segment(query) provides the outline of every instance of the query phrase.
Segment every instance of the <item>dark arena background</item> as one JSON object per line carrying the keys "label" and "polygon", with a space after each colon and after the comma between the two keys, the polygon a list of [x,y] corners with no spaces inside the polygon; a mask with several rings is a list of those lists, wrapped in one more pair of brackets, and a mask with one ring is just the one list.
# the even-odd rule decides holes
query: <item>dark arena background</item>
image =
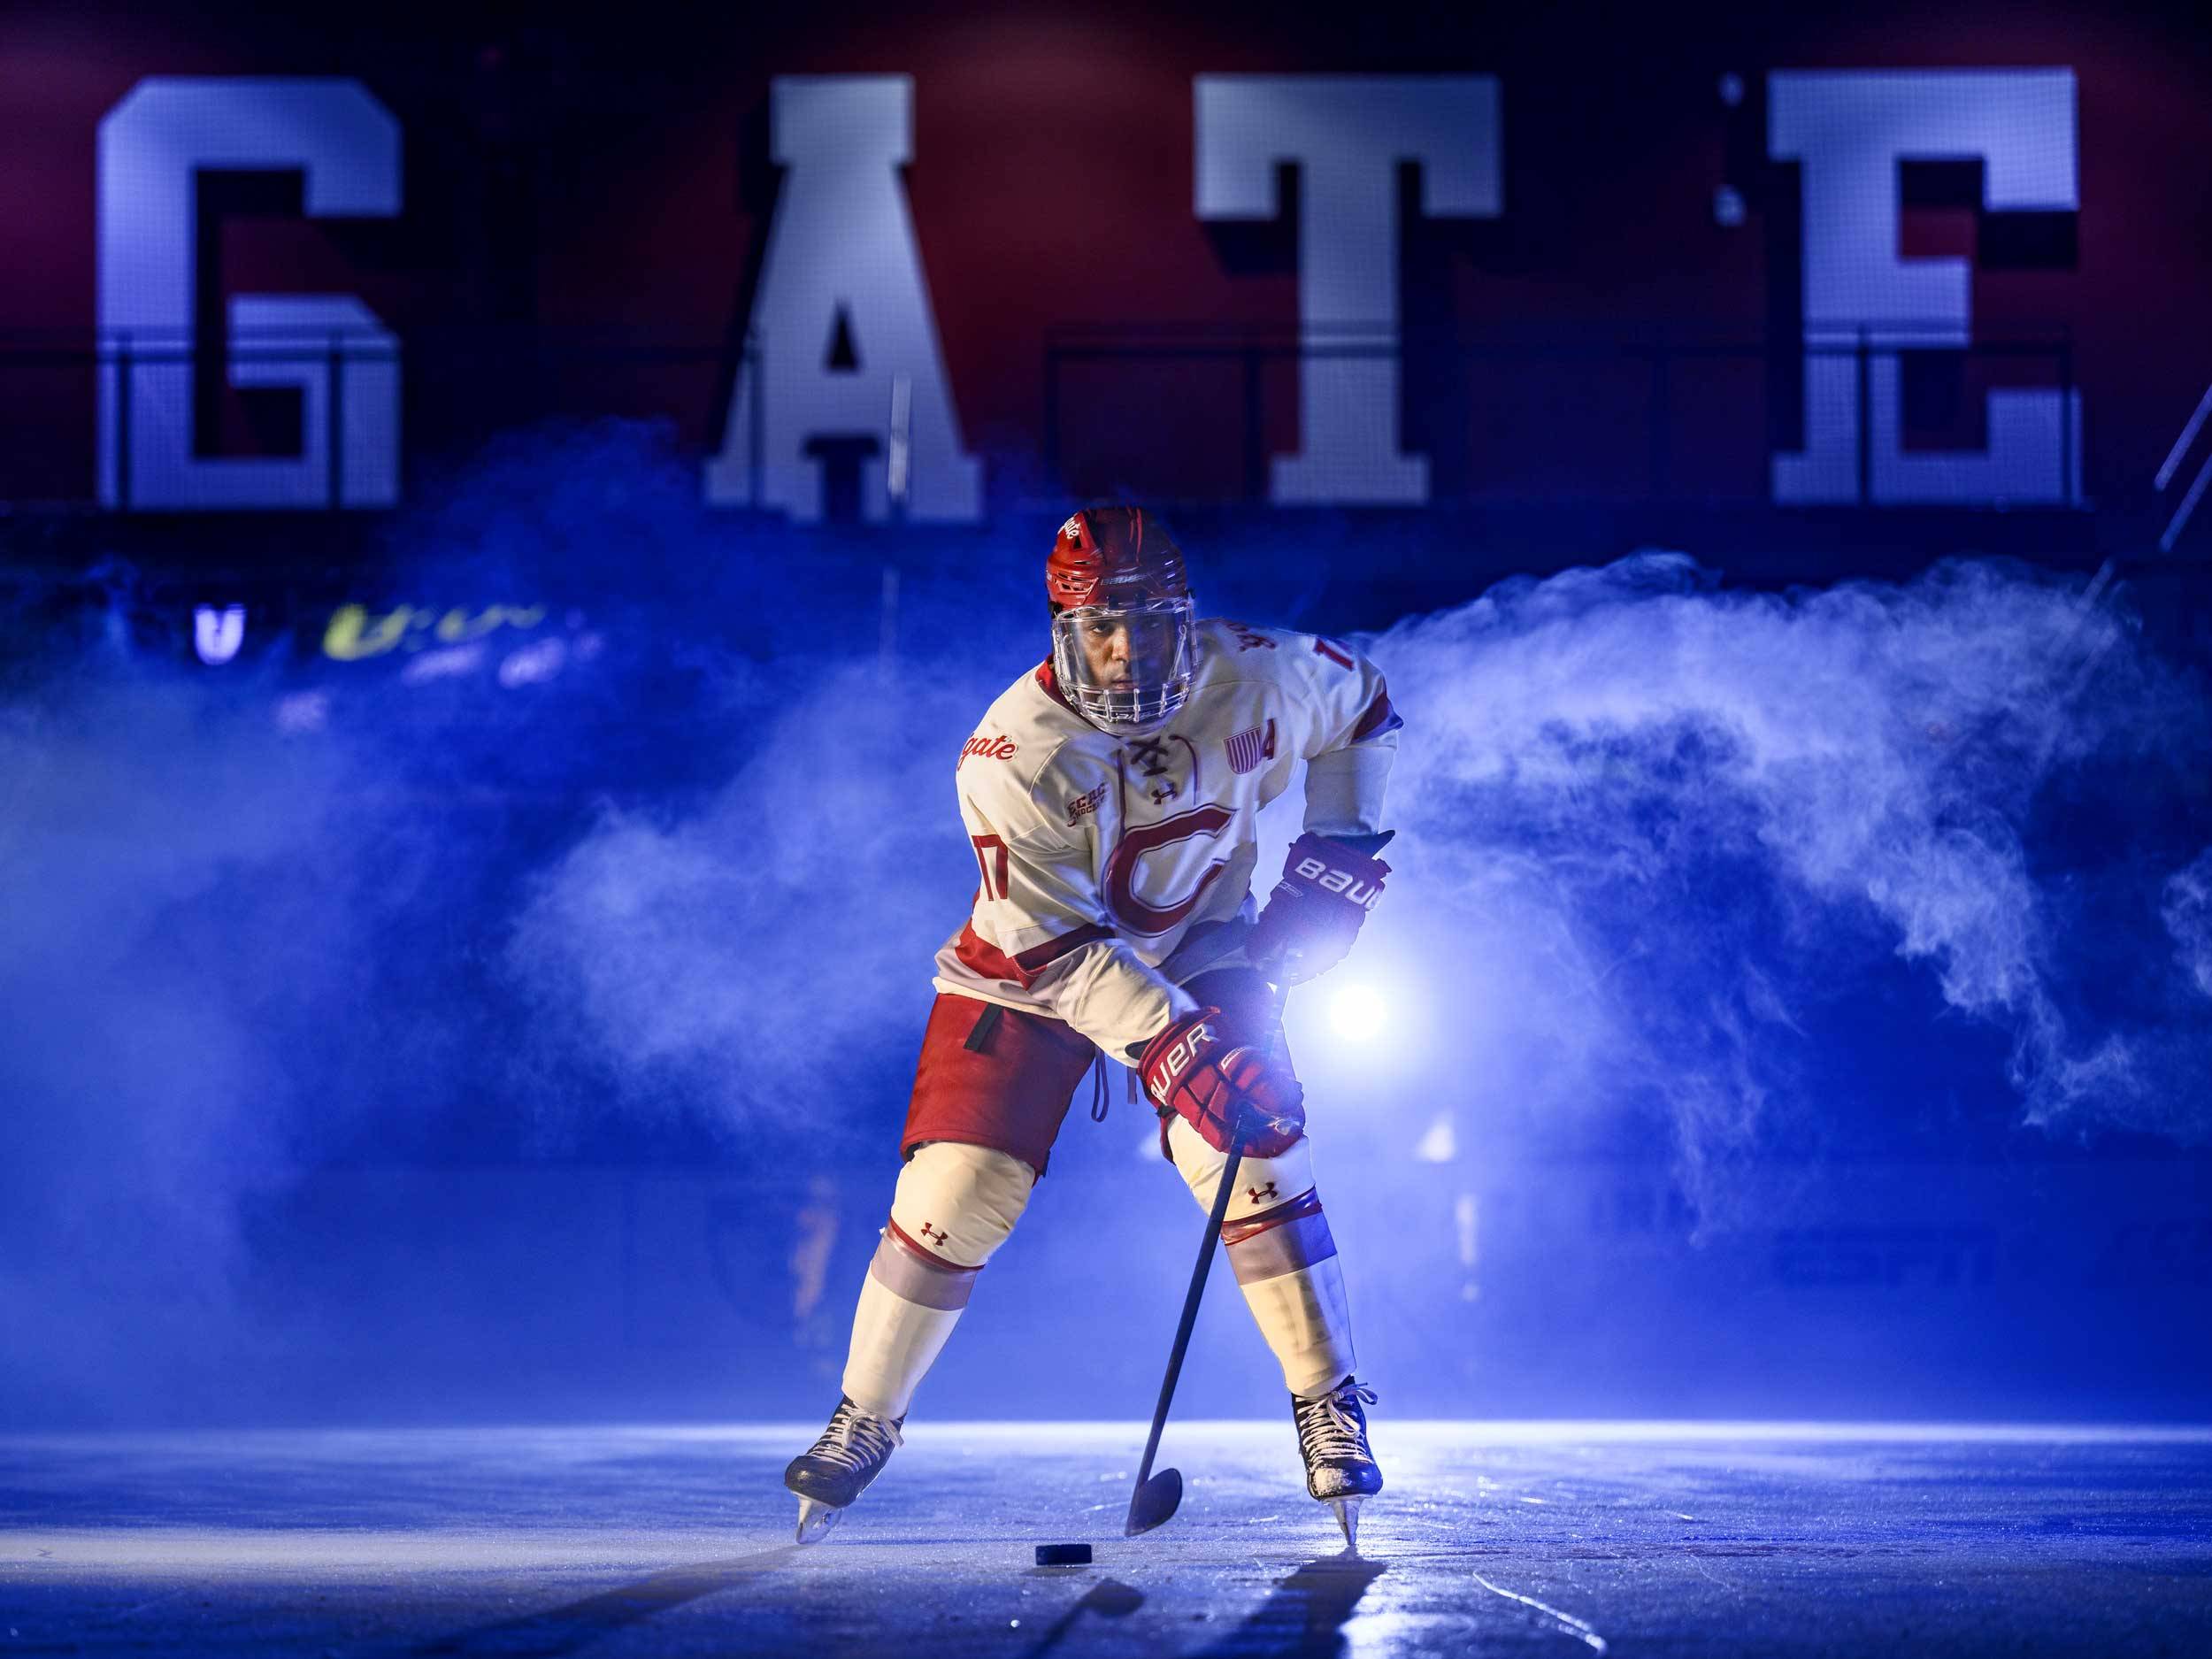
{"label": "dark arena background", "polygon": [[[1302,6],[127,8],[18,0],[0,35],[0,1654],[2207,1654],[2212,1642],[2212,42],[2201,18],[2078,4],[1651,8]],[[1201,611],[1357,642],[1407,722],[1391,787],[1392,881],[1350,958],[1286,1007],[1386,1479],[1352,1552],[1304,1488],[1277,1367],[1217,1271],[1164,1435],[1189,1494],[1166,1527],[1125,1540],[1120,1522],[1202,1225],[1139,1103],[1070,1113],[1048,1176],[914,1405],[905,1448],[826,1541],[800,1548],[780,1471],[836,1403],[854,1301],[885,1219],[935,955],[977,889],[953,769],[984,708],[1047,650],[1042,561],[1063,518],[1098,498],[1154,507],[1189,555]],[[1296,788],[1263,820],[1262,892],[1298,828]],[[1090,1542],[1091,1565],[1033,1566],[1042,1542]]]}

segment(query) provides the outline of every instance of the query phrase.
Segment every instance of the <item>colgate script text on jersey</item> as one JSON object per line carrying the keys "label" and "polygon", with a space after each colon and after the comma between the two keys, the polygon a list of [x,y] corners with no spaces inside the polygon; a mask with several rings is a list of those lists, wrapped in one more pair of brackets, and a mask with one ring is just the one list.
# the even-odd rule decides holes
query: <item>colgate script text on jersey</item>
{"label": "colgate script text on jersey", "polygon": [[1011,738],[999,735],[971,737],[964,745],[960,759],[956,767],[956,772],[971,757],[1002,760],[1012,759],[1018,751],[1018,744]]}

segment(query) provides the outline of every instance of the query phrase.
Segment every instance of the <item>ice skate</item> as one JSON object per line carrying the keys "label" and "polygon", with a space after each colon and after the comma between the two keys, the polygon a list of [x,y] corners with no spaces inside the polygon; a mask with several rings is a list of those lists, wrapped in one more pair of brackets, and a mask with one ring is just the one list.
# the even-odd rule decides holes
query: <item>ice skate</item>
{"label": "ice skate", "polygon": [[893,1449],[902,1442],[902,1419],[880,1419],[858,1409],[850,1399],[843,1396],[825,1431],[810,1449],[787,1465],[785,1485],[801,1500],[795,1541],[808,1544],[824,1536],[881,1470]]}
{"label": "ice skate", "polygon": [[1340,1385],[1315,1399],[1292,1395],[1293,1414],[1306,1468],[1310,1495],[1333,1508],[1349,1550],[1356,1552],[1359,1507],[1364,1499],[1381,1490],[1383,1480],[1369,1446],[1363,1403],[1372,1403],[1377,1396],[1348,1376]]}

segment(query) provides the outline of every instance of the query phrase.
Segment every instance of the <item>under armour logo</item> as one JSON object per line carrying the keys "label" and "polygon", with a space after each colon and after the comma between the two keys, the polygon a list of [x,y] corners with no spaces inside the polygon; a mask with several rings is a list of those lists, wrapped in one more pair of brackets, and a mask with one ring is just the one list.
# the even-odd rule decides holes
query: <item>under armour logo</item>
{"label": "under armour logo", "polygon": [[925,1222],[919,1230],[924,1239],[933,1243],[941,1244],[947,1240],[949,1235],[945,1231],[934,1229],[931,1224]]}
{"label": "under armour logo", "polygon": [[1179,793],[1175,785],[1171,781],[1164,781],[1148,792],[1150,798],[1156,805],[1161,805],[1176,797]]}
{"label": "under armour logo", "polygon": [[1278,1187],[1274,1180],[1270,1180],[1261,1188],[1247,1187],[1248,1197],[1250,1202],[1256,1204],[1265,1200],[1279,1198]]}

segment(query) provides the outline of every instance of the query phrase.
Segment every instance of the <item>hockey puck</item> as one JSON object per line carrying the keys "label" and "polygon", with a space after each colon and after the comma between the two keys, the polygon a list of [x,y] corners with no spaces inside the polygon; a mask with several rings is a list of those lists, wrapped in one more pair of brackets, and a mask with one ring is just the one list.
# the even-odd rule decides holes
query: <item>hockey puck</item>
{"label": "hockey puck", "polygon": [[1038,1544],[1034,1550],[1035,1563],[1041,1566],[1063,1566],[1091,1563],[1093,1558],[1092,1546],[1087,1543]]}

